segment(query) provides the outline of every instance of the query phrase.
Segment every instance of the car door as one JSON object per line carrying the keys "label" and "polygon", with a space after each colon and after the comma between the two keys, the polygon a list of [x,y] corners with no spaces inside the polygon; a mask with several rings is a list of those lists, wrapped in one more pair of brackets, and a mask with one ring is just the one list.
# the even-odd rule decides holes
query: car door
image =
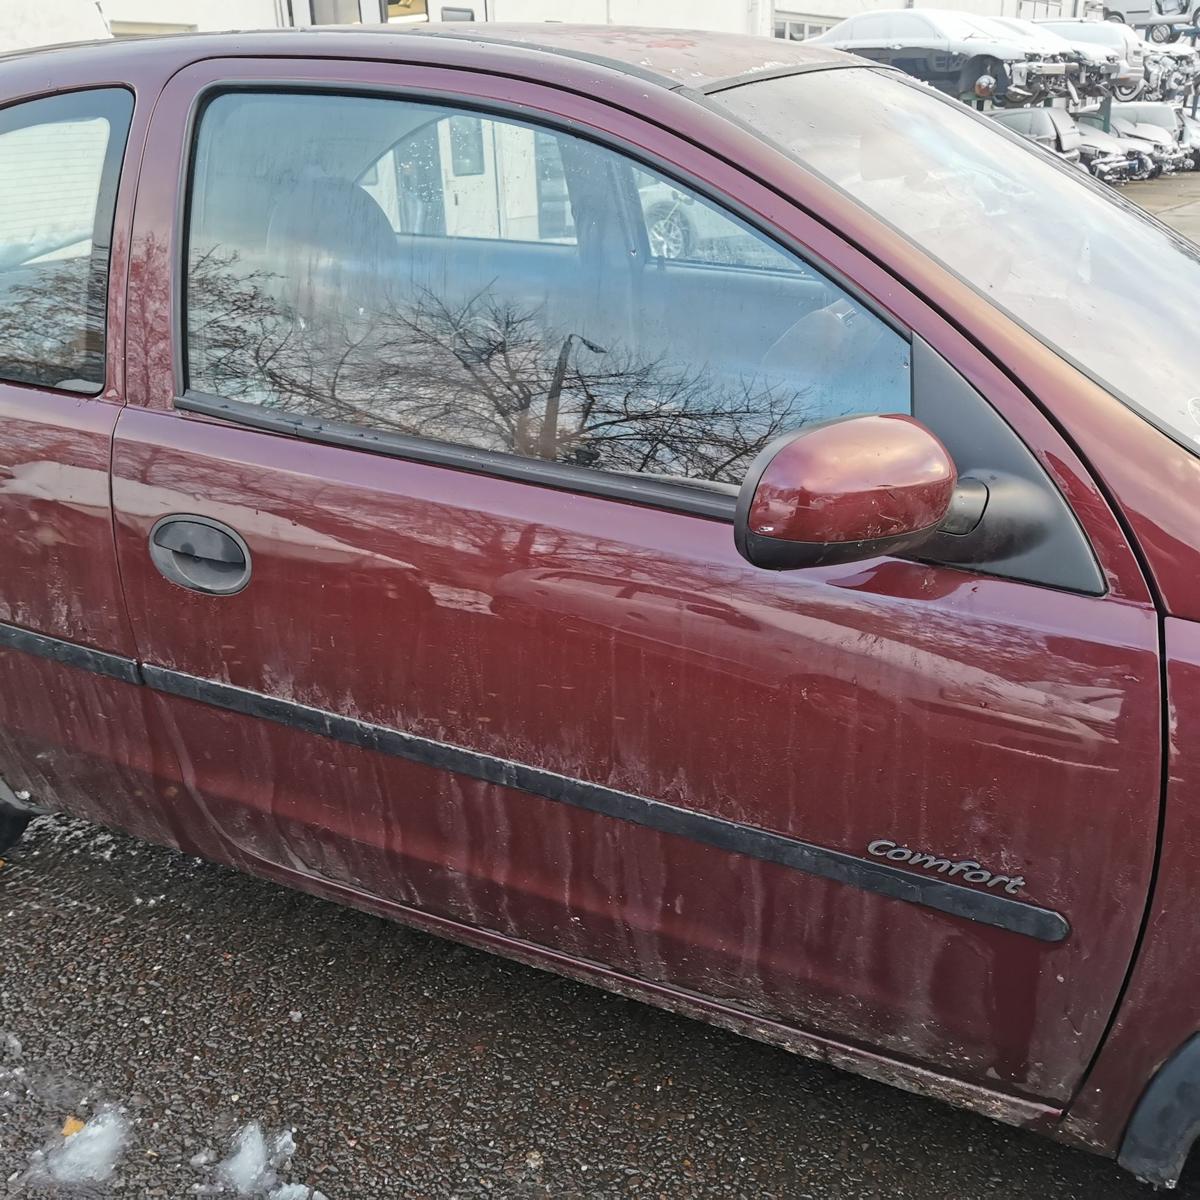
{"label": "car door", "polygon": [[126,236],[133,188],[123,191],[124,207],[117,215],[122,165],[134,112],[134,94],[119,86],[82,86],[46,95],[45,72],[17,60],[0,72],[0,265],[0,640],[0,799],[71,810],[153,834],[163,829],[150,802],[129,815],[129,799],[155,795],[156,755],[145,734],[130,630],[125,616],[112,531],[109,474],[112,435],[124,394],[119,320],[124,297],[116,254],[110,288],[110,253],[116,233]]}
{"label": "car door", "polygon": [[931,19],[917,13],[897,12],[884,17],[889,55],[885,61],[908,74],[928,82],[937,83],[947,79],[958,79],[952,67],[953,60],[949,56],[949,40]]}
{"label": "car door", "polygon": [[[1074,455],[1010,381],[914,298],[766,186],[653,123],[533,82],[411,65],[236,61],[198,64],[176,75],[157,108],[137,204],[130,345],[175,347],[141,359],[116,435],[113,483],[121,572],[152,707],[209,822],[208,853],[376,909],[489,931],[515,952],[560,955],[767,1023],[882,1052],[982,1087],[1054,1104],[1066,1098],[1101,1037],[1130,957],[1153,857],[1159,775],[1156,619],[1125,537]],[[912,410],[940,434],[965,474],[1029,491],[1042,538],[990,554],[945,534],[935,563],[892,559],[786,574],[754,570],[735,553],[731,525],[739,478],[765,442],[810,420]],[[685,195],[696,239],[674,258],[647,219],[661,195]],[[492,206],[452,202],[461,168],[485,171]],[[1075,513],[1039,462],[1069,481]]]}

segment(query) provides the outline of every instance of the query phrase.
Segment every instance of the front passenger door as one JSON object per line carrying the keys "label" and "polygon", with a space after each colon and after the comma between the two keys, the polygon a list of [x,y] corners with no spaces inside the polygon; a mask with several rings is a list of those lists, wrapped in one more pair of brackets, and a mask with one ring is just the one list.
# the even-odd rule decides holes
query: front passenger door
{"label": "front passenger door", "polygon": [[[153,301],[181,270],[186,360],[144,372],[141,394],[120,421],[113,469],[120,559],[145,677],[211,823],[211,852],[267,874],[365,903],[472,927],[995,1088],[1055,1104],[1068,1096],[1101,1036],[1130,956],[1153,853],[1158,772],[1156,618],[1145,596],[1109,595],[1080,525],[1027,449],[958,373],[854,287],[718,203],[698,183],[714,160],[647,122],[636,138],[675,171],[527,112],[564,103],[550,88],[494,82],[496,100],[464,102],[419,69],[385,67],[347,93],[270,84],[271,64],[211,64],[178,78],[151,141],[163,167],[139,194],[139,263]],[[967,469],[1002,443],[1049,493],[1084,575],[972,569],[893,559],[779,575],[750,568],[733,549],[732,504],[748,463],[780,432],[856,411],[912,412],[916,398]],[[197,519],[227,533],[199,554],[246,568],[233,589],[164,571],[157,531]],[[688,253],[668,257],[649,214],[677,194],[696,234]],[[182,123],[188,91],[241,70],[255,86],[207,94],[191,150]],[[913,903],[915,875],[942,880],[939,904]],[[191,222],[165,256],[160,223],[183,211]],[[192,190],[186,205],[162,182],[180,160]],[[1023,427],[1066,453],[1031,407]],[[602,131],[612,113],[588,101],[589,120]]]}

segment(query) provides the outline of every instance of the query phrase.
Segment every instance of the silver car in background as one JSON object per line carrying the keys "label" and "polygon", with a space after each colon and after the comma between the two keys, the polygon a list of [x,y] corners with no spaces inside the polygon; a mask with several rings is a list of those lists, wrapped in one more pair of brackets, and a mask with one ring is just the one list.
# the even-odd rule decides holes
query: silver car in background
{"label": "silver car in background", "polygon": [[1030,48],[1044,57],[1055,56],[1061,59],[1064,55],[1076,63],[1076,71],[1067,77],[1065,92],[1072,99],[1101,96],[1107,94],[1121,70],[1121,57],[1114,49],[1087,41],[1073,43],[1045,26],[1014,17],[989,17],[984,19],[1025,40]]}
{"label": "silver car in background", "polygon": [[1156,167],[1149,154],[1094,126],[1077,122],[1064,108],[1035,108],[999,110],[992,115],[994,120],[1030,141],[1055,154],[1068,163],[1080,165],[1102,182],[1114,185],[1147,178],[1156,173]]}
{"label": "silver car in background", "polygon": [[1119,69],[1113,81],[1113,91],[1116,98],[1123,101],[1135,99],[1145,89],[1146,44],[1130,27],[1115,21],[1099,21],[1083,19],[1052,19],[1035,21],[1036,27],[1055,32],[1073,45],[1100,46],[1118,55]]}
{"label": "silver car in background", "polygon": [[1029,35],[1017,33],[992,20],[957,11],[925,8],[875,11],[852,16],[810,41],[844,50],[899,69],[957,98],[991,100],[999,106],[1018,106],[1070,92],[1068,82],[1078,71],[1078,59],[1067,46],[1033,44]]}
{"label": "silver car in background", "polygon": [[[1108,131],[1119,139],[1122,144],[1148,155],[1155,166],[1150,178],[1193,169],[1194,165],[1191,149],[1182,143],[1180,128],[1176,120],[1178,114],[1171,105],[1160,103],[1139,102],[1112,104]],[[1080,123],[1103,130],[1105,119],[1103,112],[1080,112],[1078,119]]]}

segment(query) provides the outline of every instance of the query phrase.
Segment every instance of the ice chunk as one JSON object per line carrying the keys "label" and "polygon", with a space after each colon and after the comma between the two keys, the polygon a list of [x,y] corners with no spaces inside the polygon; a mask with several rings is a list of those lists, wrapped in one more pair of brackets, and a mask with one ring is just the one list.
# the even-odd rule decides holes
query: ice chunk
{"label": "ice chunk", "polygon": [[290,1183],[282,1185],[269,1193],[268,1200],[328,1200],[324,1194],[303,1184]]}
{"label": "ice chunk", "polygon": [[257,1191],[264,1191],[276,1182],[275,1175],[269,1164],[266,1142],[259,1122],[251,1122],[243,1127],[235,1137],[231,1154],[219,1164],[217,1171],[222,1180],[242,1195],[250,1195]]}
{"label": "ice chunk", "polygon": [[[278,1184],[277,1169],[286,1167],[296,1150],[292,1133],[285,1129],[268,1142],[259,1123],[250,1122],[239,1130],[234,1139],[230,1155],[217,1166],[219,1179],[243,1196],[258,1195],[268,1192]],[[307,1195],[307,1190],[295,1196]],[[289,1194],[285,1194],[284,1200],[289,1200]]]}
{"label": "ice chunk", "polygon": [[61,1138],[46,1151],[42,1160],[30,1174],[34,1181],[77,1184],[107,1181],[111,1178],[127,1145],[129,1134],[128,1122],[119,1108],[106,1104],[77,1132]]}
{"label": "ice chunk", "polygon": [[287,1166],[296,1151],[296,1145],[291,1131],[284,1129],[275,1138],[270,1162],[273,1167],[280,1168]]}

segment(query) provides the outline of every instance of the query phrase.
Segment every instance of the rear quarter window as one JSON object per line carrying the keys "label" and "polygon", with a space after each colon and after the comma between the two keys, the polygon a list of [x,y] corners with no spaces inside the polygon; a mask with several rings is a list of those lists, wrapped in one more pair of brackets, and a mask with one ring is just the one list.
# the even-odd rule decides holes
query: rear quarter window
{"label": "rear quarter window", "polygon": [[131,94],[119,89],[103,89],[23,102],[0,111],[0,379],[71,391],[96,392],[103,386],[109,256],[116,189],[133,103]]}

